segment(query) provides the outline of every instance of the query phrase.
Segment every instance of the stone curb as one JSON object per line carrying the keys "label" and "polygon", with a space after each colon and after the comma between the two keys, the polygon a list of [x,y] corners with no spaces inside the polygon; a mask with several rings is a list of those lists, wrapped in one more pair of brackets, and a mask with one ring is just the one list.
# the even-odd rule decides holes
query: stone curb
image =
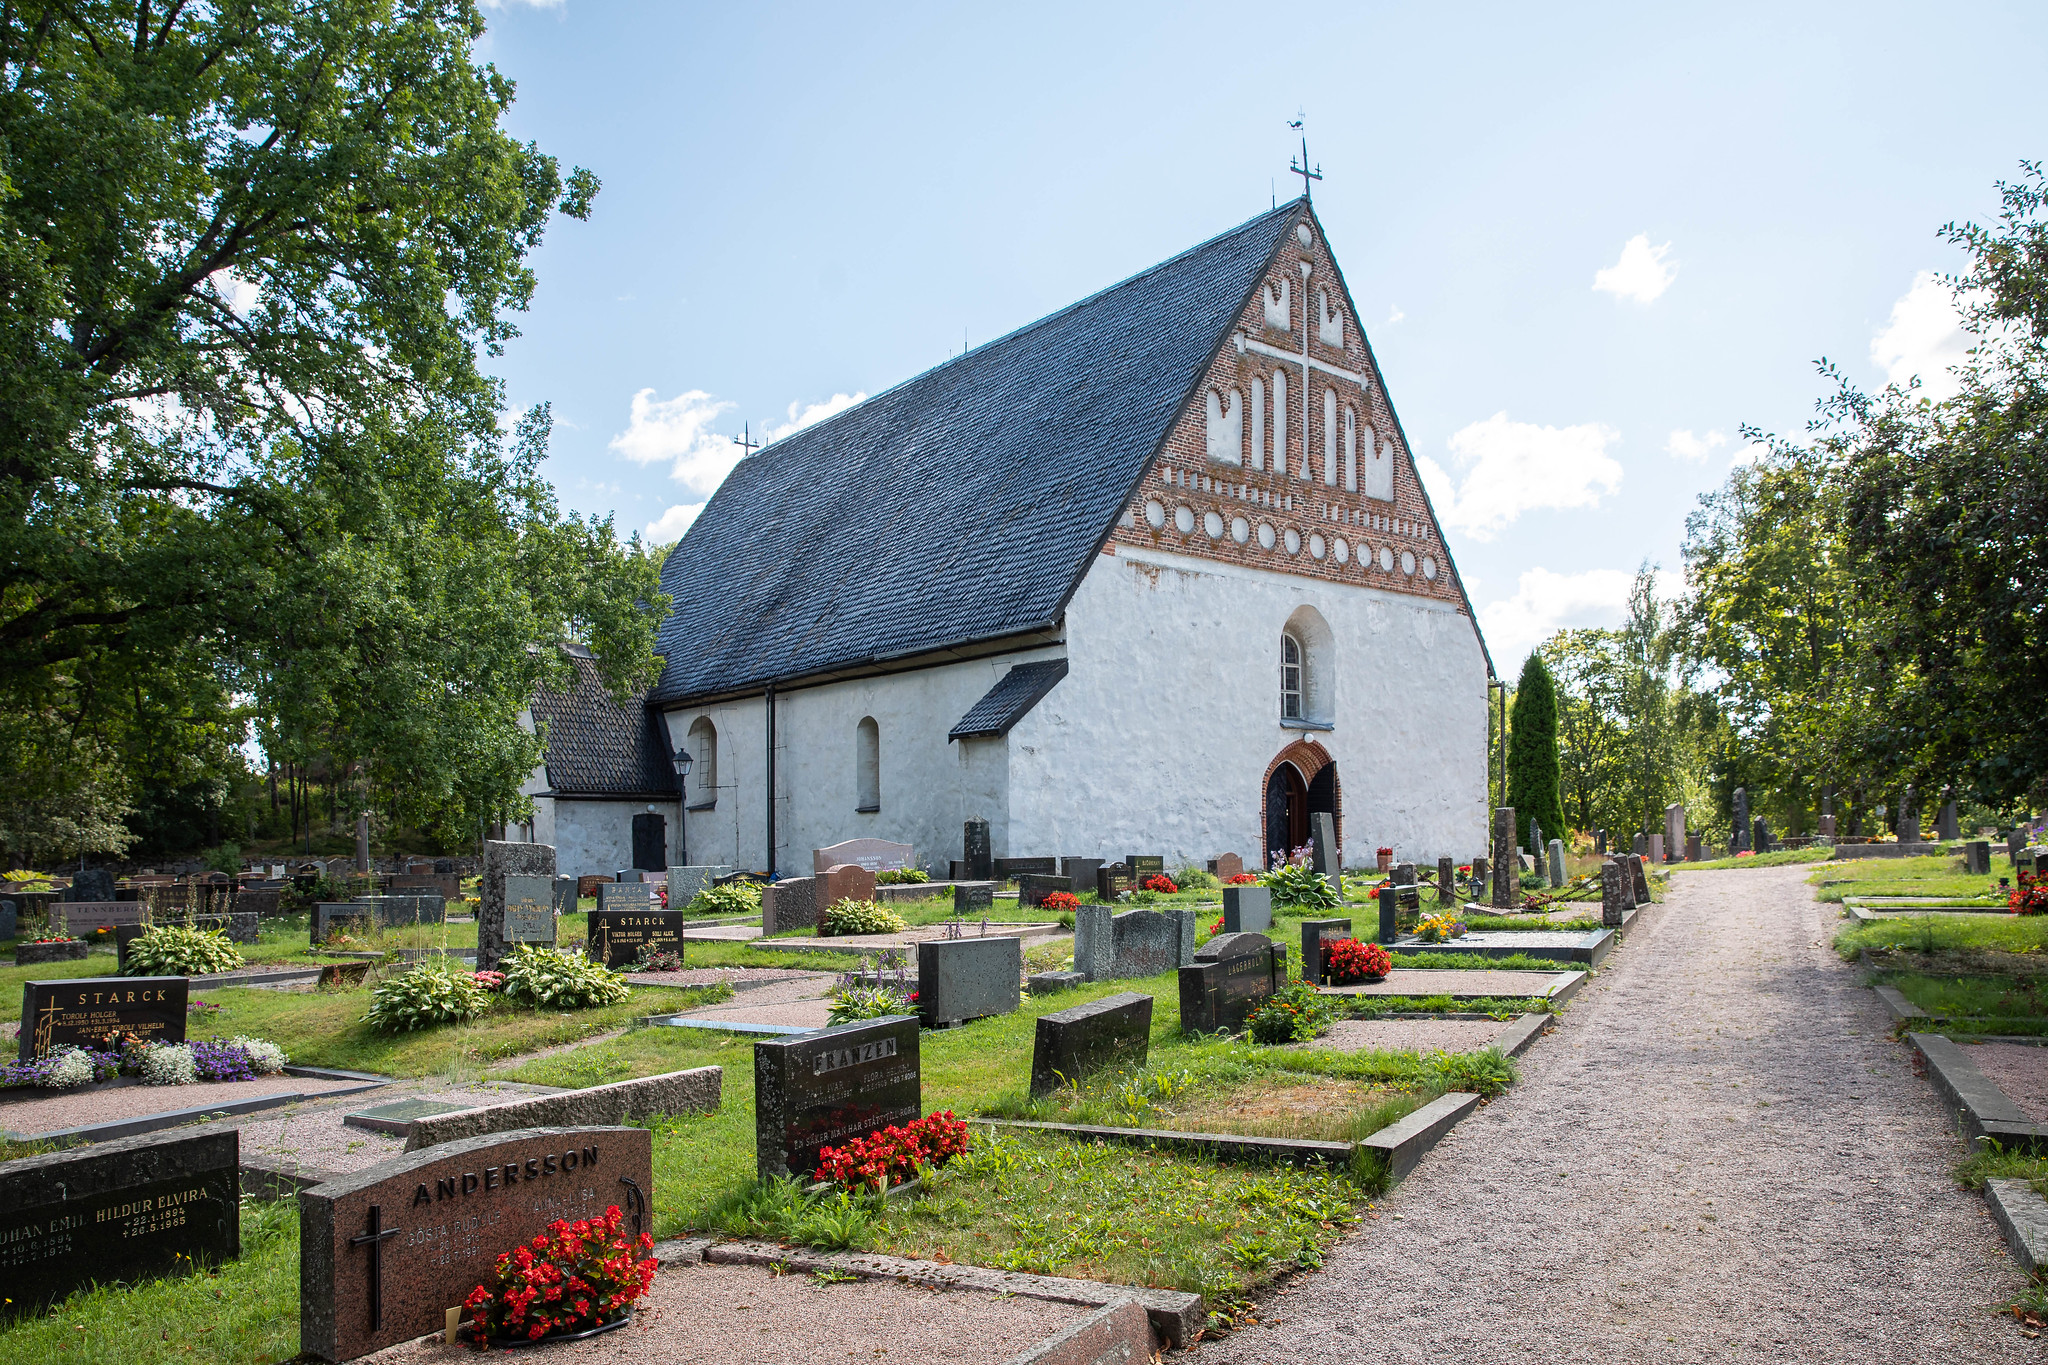
{"label": "stone curb", "polygon": [[1912,1003],[1895,988],[1887,985],[1877,984],[1871,987],[1892,1016],[1894,1022],[1910,1020],[1926,1020],[1932,1017],[1923,1009]]}
{"label": "stone curb", "polygon": [[1337,1165],[1350,1161],[1355,1149],[1352,1143],[1331,1141],[1261,1137],[1234,1134],[972,1118],[971,1123],[1010,1130],[1045,1132],[1080,1139],[1187,1148],[1214,1158],[1244,1157],[1275,1158],[1302,1165],[1314,1162]]}
{"label": "stone curb", "polygon": [[1455,939],[1443,944],[1404,942],[1388,945],[1390,951],[1402,953],[1438,953],[1478,959],[1509,958],[1517,955],[1568,964],[1581,964],[1581,970],[1597,969],[1617,944],[1620,931],[1608,928],[1588,932],[1599,936],[1584,947],[1529,946],[1502,944],[1459,946],[1460,941]]}
{"label": "stone curb", "polygon": [[1551,1024],[1553,1016],[1533,1013],[1521,1015],[1493,1044],[1507,1057],[1517,1057],[1529,1049]]}
{"label": "stone curb", "polygon": [[[753,940],[747,946],[761,950],[791,952],[823,952],[854,956],[871,956],[885,951],[914,952],[918,942],[859,944],[844,939],[797,937]],[[1003,928],[992,922],[986,935],[962,932],[964,937],[1007,937],[1023,939],[1041,936],[1057,936],[1068,932],[1055,922],[1031,923],[1002,922]],[[969,920],[962,923],[979,929],[979,921]]]}
{"label": "stone curb", "polygon": [[1149,1362],[1157,1359],[1154,1334],[1144,1307],[1133,1299],[1123,1297],[1008,1360],[1004,1365],[1119,1365],[1123,1362]]}
{"label": "stone curb", "polygon": [[1397,1183],[1418,1164],[1422,1156],[1478,1105],[1480,1096],[1467,1092],[1451,1092],[1361,1141],[1359,1147],[1381,1152],[1385,1159],[1390,1183]]}
{"label": "stone curb", "polygon": [[244,1157],[240,1163],[243,1193],[254,1193],[271,1198],[292,1197],[300,1190],[340,1178],[340,1173],[317,1168],[288,1165],[276,1160],[259,1157]]}
{"label": "stone curb", "polygon": [[2031,1122],[2020,1108],[1973,1063],[1960,1045],[1942,1035],[1913,1032],[1906,1037],[1926,1061],[1928,1077],[1942,1097],[1954,1107],[1959,1130],[1973,1148],[1991,1140],[2012,1148],[2030,1149],[2048,1142],[2048,1126]]}
{"label": "stone curb", "polygon": [[1986,1181],[1985,1198],[2020,1268],[2031,1276],[2048,1268],[2048,1202],[2024,1179],[1992,1179]]}
{"label": "stone curb", "polygon": [[802,1273],[828,1268],[869,1278],[890,1278],[942,1288],[966,1289],[1099,1308],[1121,1301],[1134,1302],[1144,1309],[1153,1330],[1172,1347],[1183,1348],[1206,1322],[1202,1299],[1195,1294],[933,1262],[866,1253],[823,1253],[758,1241],[716,1242],[705,1249],[702,1259],[714,1264],[784,1265]]}
{"label": "stone curb", "polygon": [[732,1033],[790,1036],[815,1031],[815,1027],[758,1024],[748,1022],[696,1018],[680,1014],[637,1017],[630,1022],[629,1031],[644,1028],[690,1028]]}
{"label": "stone curb", "polygon": [[414,1119],[403,1151],[413,1153],[448,1142],[519,1129],[621,1124],[629,1118],[717,1110],[721,1103],[723,1067],[707,1066],[575,1090],[568,1090]]}

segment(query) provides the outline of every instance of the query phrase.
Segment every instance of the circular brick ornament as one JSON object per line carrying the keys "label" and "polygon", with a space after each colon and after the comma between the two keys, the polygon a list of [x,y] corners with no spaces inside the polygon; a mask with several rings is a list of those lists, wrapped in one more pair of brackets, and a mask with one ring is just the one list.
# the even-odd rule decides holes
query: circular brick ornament
{"label": "circular brick ornament", "polygon": [[1250,534],[1250,524],[1245,518],[1239,516],[1232,519],[1230,529],[1231,538],[1238,544],[1244,544],[1248,541]]}
{"label": "circular brick ornament", "polygon": [[1166,514],[1164,505],[1158,499],[1147,500],[1144,509],[1144,514],[1147,524],[1154,530],[1162,529],[1165,523]]}
{"label": "circular brick ornament", "polygon": [[1276,534],[1272,524],[1265,522],[1261,522],[1258,527],[1257,534],[1259,543],[1262,549],[1270,550],[1274,548],[1276,541]]}
{"label": "circular brick ornament", "polygon": [[1325,557],[1327,546],[1321,534],[1312,534],[1309,539],[1309,552],[1313,558],[1320,561]]}
{"label": "circular brick ornament", "polygon": [[1291,555],[1297,554],[1301,551],[1302,541],[1300,533],[1296,528],[1288,527],[1284,535],[1284,544],[1287,553]]}
{"label": "circular brick ornament", "polygon": [[1176,507],[1174,514],[1174,522],[1177,530],[1183,535],[1191,535],[1195,527],[1195,515],[1192,508],[1183,504]]}
{"label": "circular brick ornament", "polygon": [[1220,513],[1212,510],[1204,515],[1204,529],[1207,536],[1212,540],[1221,539],[1224,533],[1225,524]]}

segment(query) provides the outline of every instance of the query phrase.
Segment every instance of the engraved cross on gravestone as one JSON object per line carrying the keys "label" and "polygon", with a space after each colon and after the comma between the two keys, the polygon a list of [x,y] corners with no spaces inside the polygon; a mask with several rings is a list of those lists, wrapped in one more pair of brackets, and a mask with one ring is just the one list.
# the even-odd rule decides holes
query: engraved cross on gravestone
{"label": "engraved cross on gravestone", "polygon": [[382,1242],[401,1234],[399,1227],[381,1228],[381,1205],[371,1204],[367,1212],[367,1232],[348,1238],[351,1246],[367,1245],[369,1254],[368,1295],[369,1330],[373,1332],[381,1330],[383,1323],[381,1282],[382,1256]]}

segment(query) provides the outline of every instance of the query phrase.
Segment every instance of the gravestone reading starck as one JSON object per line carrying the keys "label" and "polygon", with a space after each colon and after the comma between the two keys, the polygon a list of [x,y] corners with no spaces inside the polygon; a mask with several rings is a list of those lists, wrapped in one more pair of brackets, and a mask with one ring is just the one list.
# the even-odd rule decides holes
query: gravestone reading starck
{"label": "gravestone reading starck", "polygon": [[1286,984],[1286,949],[1260,933],[1222,934],[1202,946],[1191,965],[1181,968],[1178,977],[1182,1030],[1188,1033],[1235,1031],[1243,1026],[1247,1015]]}
{"label": "gravestone reading starck", "polygon": [[552,879],[556,872],[556,849],[551,845],[486,840],[484,845],[477,914],[478,950],[476,970],[495,970],[514,942],[506,934],[506,879],[513,876],[531,876]]}
{"label": "gravestone reading starck", "polygon": [[93,1282],[139,1281],[191,1270],[193,1263],[229,1261],[239,1256],[239,1133],[231,1128],[194,1136],[140,1135],[0,1163],[0,1274],[9,1313],[33,1312]]}
{"label": "gravestone reading starck", "polygon": [[918,1019],[910,1016],[891,1016],[757,1042],[754,1047],[757,1172],[760,1179],[811,1178],[817,1172],[820,1149],[922,1117]]}
{"label": "gravestone reading starck", "polygon": [[346,1361],[443,1328],[446,1310],[459,1304],[472,1287],[491,1278],[495,1258],[544,1232],[550,1222],[600,1217],[612,1206],[620,1207],[629,1239],[653,1230],[652,1132],[630,1127],[526,1128],[439,1144],[300,1191],[300,1348],[324,1361]]}
{"label": "gravestone reading starck", "polygon": [[27,1061],[60,1046],[97,1047],[112,1033],[133,1033],[144,1041],[176,1043],[185,1041],[190,979],[184,977],[101,977],[46,981],[30,981],[23,983],[19,1060]]}
{"label": "gravestone reading starck", "polygon": [[557,936],[554,902],[556,878],[543,876],[516,875],[505,878],[505,936],[510,943],[554,944]]}
{"label": "gravestone reading starck", "polygon": [[643,947],[682,953],[687,916],[681,911],[655,910],[596,910],[588,914],[585,954],[589,960],[614,968],[626,967],[634,963]]}
{"label": "gravestone reading starck", "polygon": [[1034,1098],[1052,1093],[1063,1085],[1076,1085],[1090,1074],[1110,1069],[1142,1070],[1148,1058],[1153,996],[1123,991],[1089,1003],[1040,1016],[1036,1024],[1030,1092]]}

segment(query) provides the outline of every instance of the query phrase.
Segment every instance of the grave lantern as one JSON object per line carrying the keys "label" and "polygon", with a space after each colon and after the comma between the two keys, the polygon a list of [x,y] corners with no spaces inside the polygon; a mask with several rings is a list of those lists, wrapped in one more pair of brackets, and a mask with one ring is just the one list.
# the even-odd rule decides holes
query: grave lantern
{"label": "grave lantern", "polygon": [[678,840],[682,865],[689,865],[686,822],[688,805],[687,778],[693,766],[693,757],[680,745],[672,757],[673,768],[679,780],[678,801]]}

